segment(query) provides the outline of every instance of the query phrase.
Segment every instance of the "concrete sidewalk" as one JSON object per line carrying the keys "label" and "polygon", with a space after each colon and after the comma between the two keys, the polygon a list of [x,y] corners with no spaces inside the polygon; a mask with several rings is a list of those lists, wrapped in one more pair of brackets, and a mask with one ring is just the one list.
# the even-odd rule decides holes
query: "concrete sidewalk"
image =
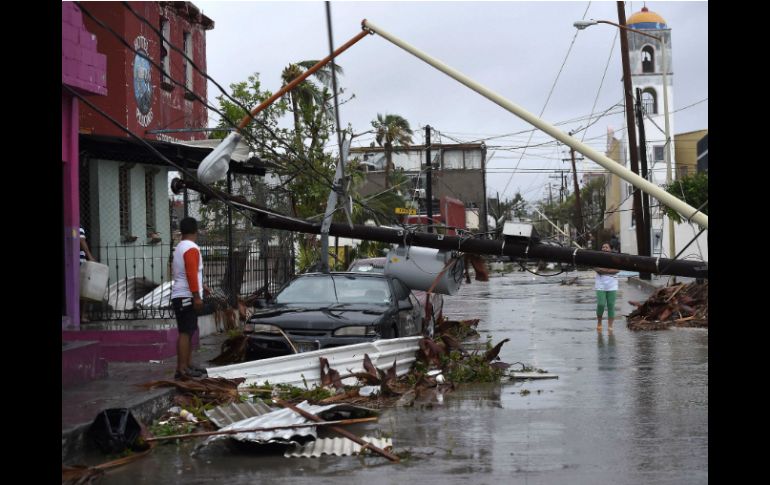
{"label": "concrete sidewalk", "polygon": [[[107,372],[107,377],[82,384],[62,389],[62,463],[73,464],[80,463],[89,448],[84,438],[84,434],[97,415],[103,410],[111,408],[129,408],[137,419],[147,426],[170,406],[176,391],[172,388],[161,388],[149,391],[138,385],[151,381],[167,379],[173,380],[176,364],[176,356],[157,362],[109,362]],[[193,363],[201,367],[212,367],[207,361],[220,353],[222,342],[226,340],[228,334],[215,334],[200,338],[200,347],[193,352]]]}

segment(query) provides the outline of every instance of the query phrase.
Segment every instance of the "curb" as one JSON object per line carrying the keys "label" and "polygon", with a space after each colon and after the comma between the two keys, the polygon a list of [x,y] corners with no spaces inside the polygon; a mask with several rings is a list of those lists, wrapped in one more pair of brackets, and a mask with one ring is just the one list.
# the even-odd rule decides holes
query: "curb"
{"label": "curb", "polygon": [[[120,407],[128,408],[141,424],[147,426],[155,419],[162,415],[165,410],[172,406],[175,388],[161,388],[152,391],[146,395],[130,400]],[[86,434],[92,422],[87,422],[62,430],[62,463],[81,463],[84,453],[94,449],[86,438]]]}

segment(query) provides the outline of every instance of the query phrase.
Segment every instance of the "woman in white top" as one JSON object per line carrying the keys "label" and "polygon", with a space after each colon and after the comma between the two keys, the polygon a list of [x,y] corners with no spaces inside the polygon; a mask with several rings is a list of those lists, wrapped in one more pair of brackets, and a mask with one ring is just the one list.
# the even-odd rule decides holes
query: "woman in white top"
{"label": "woman in white top", "polygon": [[[602,321],[605,307],[607,307],[608,317],[608,332],[612,333],[615,314],[615,307],[616,295],[618,287],[617,274],[620,270],[605,268],[594,268],[597,274],[595,278],[595,287],[597,298],[597,331],[601,332],[602,328]],[[609,243],[602,243],[602,251],[611,252],[612,250]]]}

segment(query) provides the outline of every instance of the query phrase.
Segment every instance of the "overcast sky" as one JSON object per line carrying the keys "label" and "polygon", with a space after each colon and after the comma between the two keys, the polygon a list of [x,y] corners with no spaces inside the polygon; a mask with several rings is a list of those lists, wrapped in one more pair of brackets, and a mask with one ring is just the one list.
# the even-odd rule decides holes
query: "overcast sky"
{"label": "overcast sky", "polygon": [[[616,2],[331,2],[335,49],[360,31],[360,21],[365,18],[535,114],[545,110],[542,117],[552,124],[582,118],[559,126],[564,132],[587,126],[592,109],[595,116],[622,101],[622,69],[615,27],[599,24],[577,32],[572,22],[583,18],[618,22]],[[345,74],[337,80],[347,96],[354,92],[356,98],[340,107],[341,125],[351,124],[356,132],[368,131],[377,113],[395,113],[407,118],[415,132],[414,143],[423,143],[426,123],[439,132],[441,143],[467,142],[507,134],[486,141],[489,161],[487,180],[488,194],[511,198],[518,189],[529,201],[541,198],[553,172],[536,170],[570,168],[562,161],[569,153],[539,130],[530,138],[530,125],[377,35],[364,38],[337,59]],[[329,52],[324,2],[194,2],[216,25],[207,35],[207,72],[226,88],[258,71],[265,89],[279,90],[281,69],[293,61],[324,58]],[[648,9],[661,15],[672,30],[673,108],[673,134],[708,128],[708,2],[647,2]],[[622,109],[616,107],[585,130],[585,143],[604,152],[608,126],[620,131],[623,125]],[[626,17],[640,10],[644,2],[626,2]],[[372,136],[357,137],[355,145],[369,146]],[[585,162],[578,170],[602,169],[592,162]],[[546,107],[545,102],[563,63],[563,69]],[[209,98],[214,99],[220,92],[209,83]],[[663,139],[662,133],[646,134],[651,141]],[[607,65],[603,87],[598,90]],[[518,171],[510,178],[518,162]],[[564,62],[574,38],[571,52]]]}

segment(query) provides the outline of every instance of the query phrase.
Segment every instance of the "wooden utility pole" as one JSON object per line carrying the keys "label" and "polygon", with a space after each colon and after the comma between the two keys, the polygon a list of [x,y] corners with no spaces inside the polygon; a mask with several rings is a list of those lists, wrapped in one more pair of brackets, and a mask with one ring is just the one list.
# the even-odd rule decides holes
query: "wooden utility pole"
{"label": "wooden utility pole", "polygon": [[[577,221],[577,225],[576,230],[578,235],[577,238],[578,245],[583,245],[585,240],[583,235],[584,225],[582,211],[582,206],[580,196],[580,191],[577,174],[576,167],[575,148],[570,148],[571,159],[575,194],[575,206]],[[568,136],[573,136],[574,132],[570,132]]]}
{"label": "wooden utility pole", "polygon": [[[624,94],[627,129],[631,166],[631,170],[634,174],[639,175],[638,148],[636,136],[636,129],[634,120],[632,83],[629,57],[627,32],[624,28],[620,28],[621,54],[623,69]],[[633,212],[636,222],[636,231],[637,253],[641,255],[646,247],[643,220],[641,190],[635,190],[633,197]],[[617,1],[617,7],[619,22],[621,26],[626,27],[626,20],[623,1]]]}

